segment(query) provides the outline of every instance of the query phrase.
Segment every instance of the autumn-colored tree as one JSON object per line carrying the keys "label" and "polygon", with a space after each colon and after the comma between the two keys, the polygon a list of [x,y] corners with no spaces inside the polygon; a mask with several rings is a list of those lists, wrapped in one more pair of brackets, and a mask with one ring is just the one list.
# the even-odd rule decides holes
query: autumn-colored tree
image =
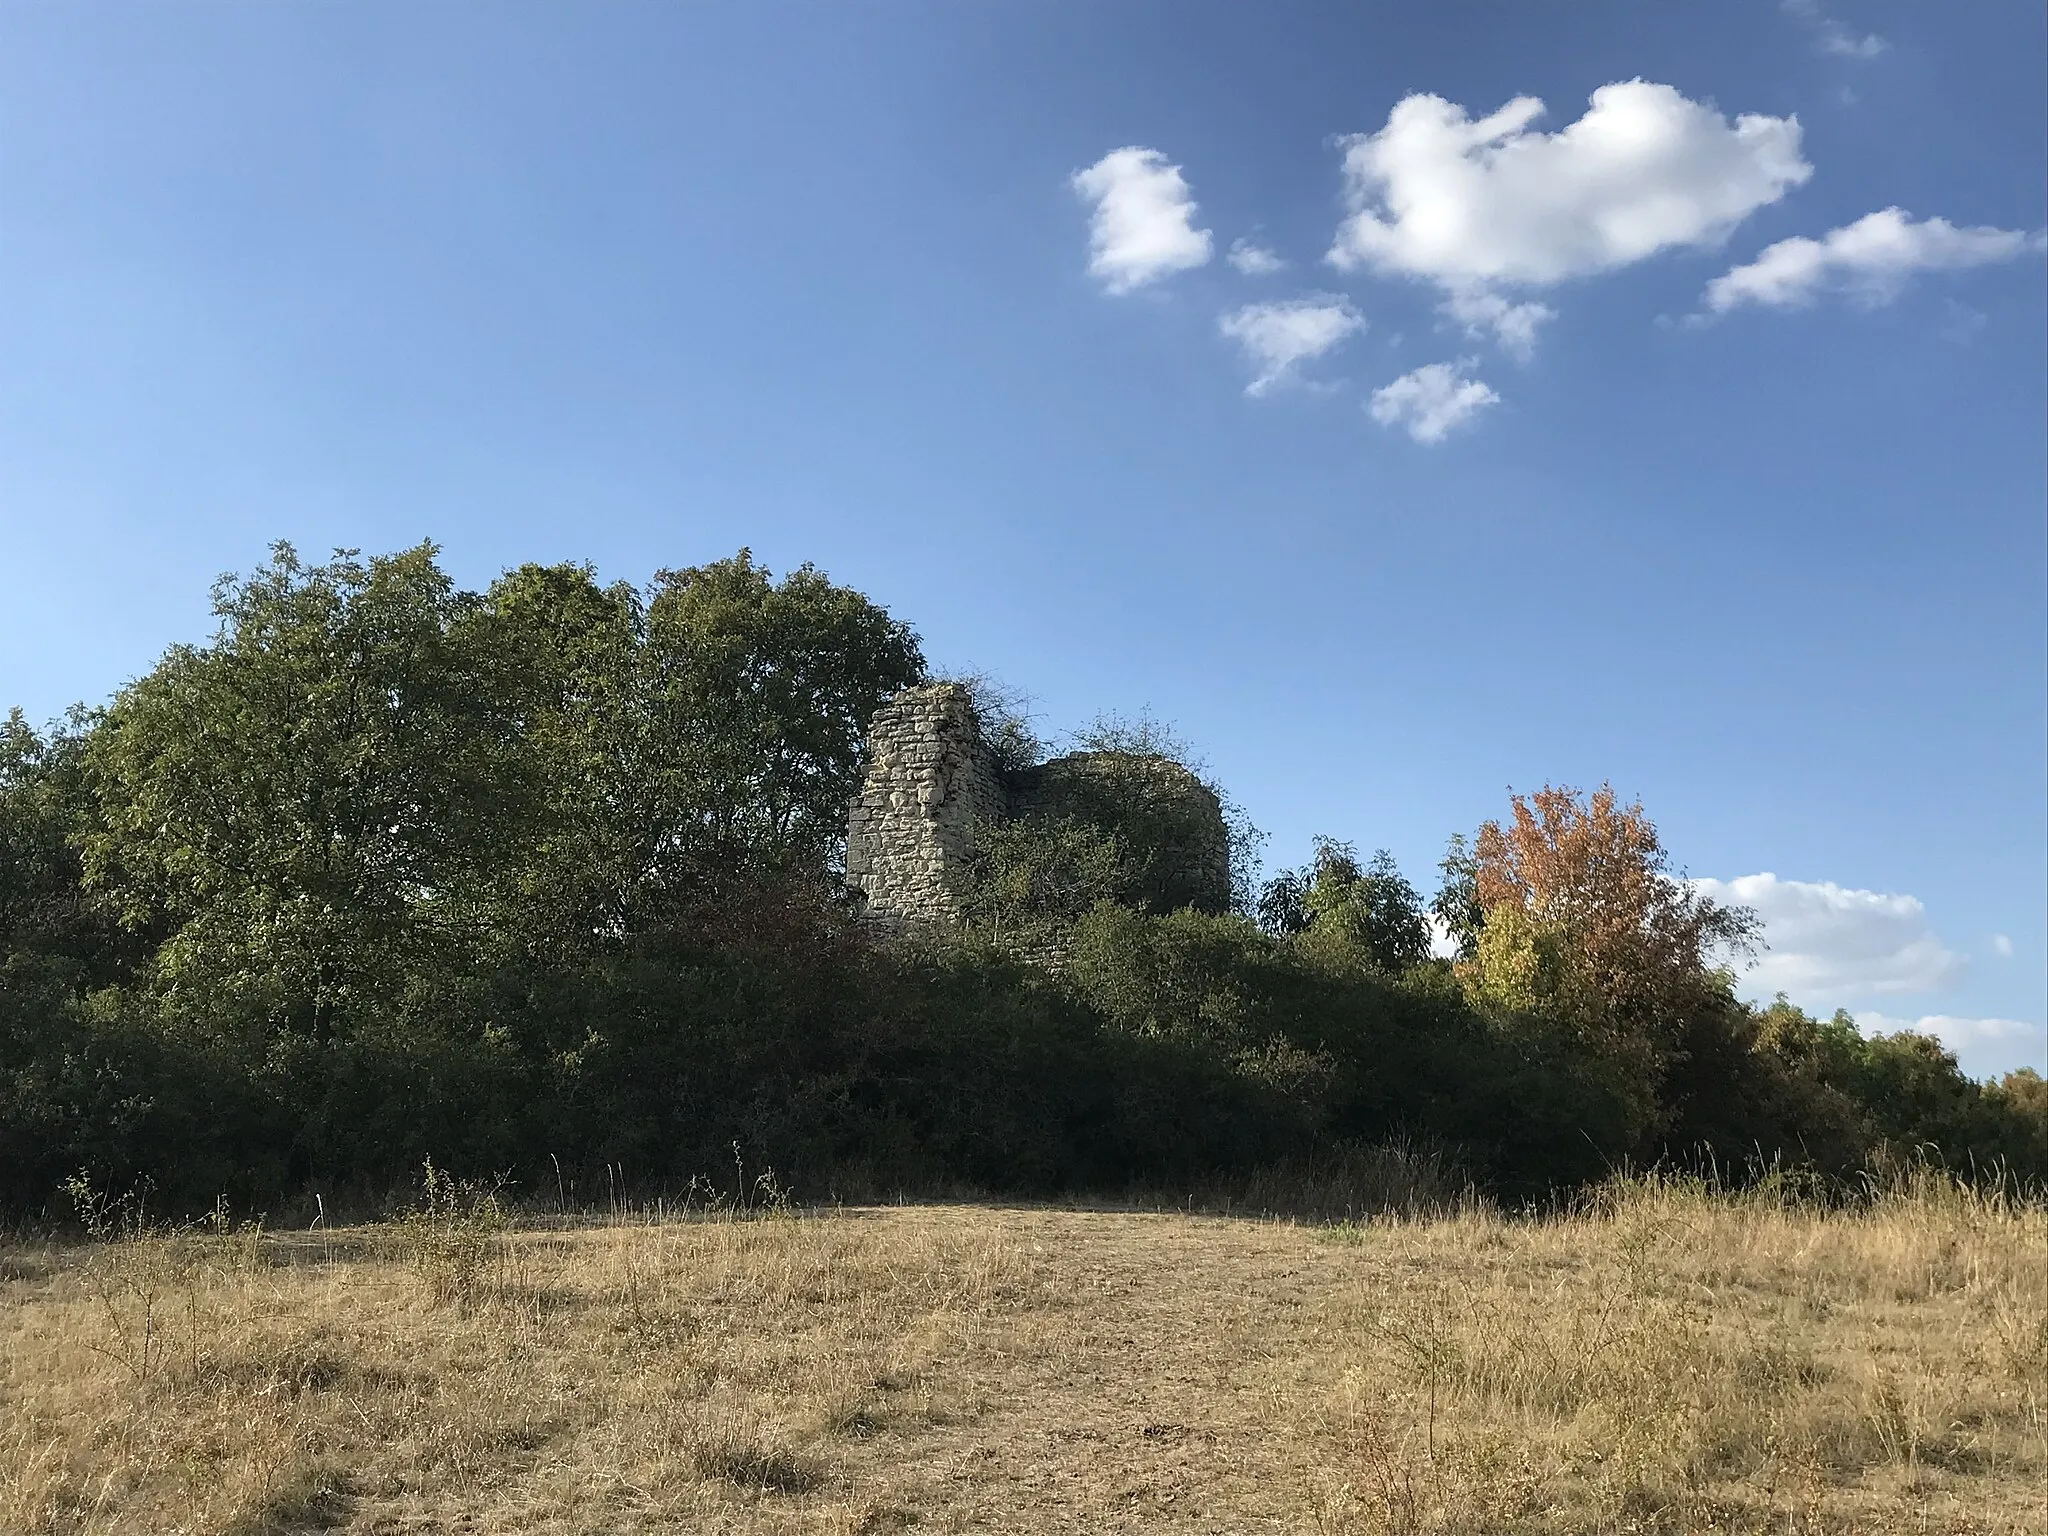
{"label": "autumn-colored tree", "polygon": [[1638,801],[1623,805],[1605,784],[1589,795],[1561,786],[1512,797],[1510,818],[1483,824],[1471,850],[1472,895],[1482,921],[1474,954],[1462,967],[1473,991],[1500,1007],[1544,1016],[1571,1029],[1608,1060],[1630,1085],[1641,1133],[1657,1129],[1665,1079],[1694,1049],[1702,1029],[1719,1029],[1736,1016],[1721,962],[1754,946],[1758,924],[1752,912],[1715,903],[1672,873],[1656,830]]}

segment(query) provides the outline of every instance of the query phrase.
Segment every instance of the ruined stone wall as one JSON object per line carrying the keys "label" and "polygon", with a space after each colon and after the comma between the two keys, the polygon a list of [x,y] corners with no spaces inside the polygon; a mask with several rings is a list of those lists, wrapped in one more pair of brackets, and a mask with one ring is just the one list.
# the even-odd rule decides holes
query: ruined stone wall
{"label": "ruined stone wall", "polygon": [[1117,837],[1140,884],[1127,898],[1154,911],[1190,907],[1217,914],[1228,910],[1230,896],[1229,840],[1217,797],[1196,775],[1167,758],[1125,753],[1077,753],[1037,765],[1005,779],[980,731],[970,691],[956,682],[905,689],[878,711],[869,728],[869,761],[861,793],[850,808],[846,861],[847,880],[867,897],[867,918],[894,930],[961,922],[977,827],[1015,817],[1056,816],[1081,820]]}
{"label": "ruined stone wall", "polygon": [[904,690],[877,711],[869,729],[869,760],[862,791],[850,808],[846,860],[847,880],[866,895],[868,919],[890,927],[957,923],[962,915],[961,896],[977,823],[1003,819],[1008,810],[994,755],[982,739],[968,689],[957,683],[938,683]]}

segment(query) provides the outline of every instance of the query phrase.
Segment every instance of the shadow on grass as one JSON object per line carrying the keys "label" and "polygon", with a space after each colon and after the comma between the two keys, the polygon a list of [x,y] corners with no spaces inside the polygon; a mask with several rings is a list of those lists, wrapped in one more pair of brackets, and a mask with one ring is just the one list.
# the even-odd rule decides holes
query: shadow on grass
{"label": "shadow on grass", "polygon": [[293,1469],[255,1510],[225,1529],[229,1536],[302,1536],[306,1533],[343,1529],[350,1521],[356,1502],[343,1472],[323,1462],[304,1462]]}

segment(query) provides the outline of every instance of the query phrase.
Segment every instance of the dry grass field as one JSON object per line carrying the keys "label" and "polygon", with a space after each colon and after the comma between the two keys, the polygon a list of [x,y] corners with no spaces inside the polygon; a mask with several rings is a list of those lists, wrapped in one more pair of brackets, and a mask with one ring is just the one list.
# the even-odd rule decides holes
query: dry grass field
{"label": "dry grass field", "polygon": [[1482,1210],[1334,1228],[1164,1213],[959,1205],[497,1229],[460,1216],[314,1235],[203,1230],[93,1245],[0,1247],[0,1527],[9,1532],[1257,1532],[1702,1531],[2011,1532],[2048,1530],[2048,1215],[1923,1181],[1861,1211],[1831,1214],[1666,1185],[1620,1187],[1576,1217],[1510,1218]]}

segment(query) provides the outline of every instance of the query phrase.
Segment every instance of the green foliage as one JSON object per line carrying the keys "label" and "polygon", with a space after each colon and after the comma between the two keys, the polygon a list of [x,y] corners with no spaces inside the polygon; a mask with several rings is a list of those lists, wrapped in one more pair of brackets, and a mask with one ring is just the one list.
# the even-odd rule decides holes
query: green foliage
{"label": "green foliage", "polygon": [[[168,1207],[389,1188],[427,1167],[425,1197],[406,1226],[432,1290],[463,1302],[481,1286],[501,1197],[441,1170],[505,1169],[528,1188],[659,1187],[730,1165],[767,1165],[816,1198],[936,1185],[1046,1192],[1238,1178],[1259,1167],[1320,1167],[1403,1139],[1508,1198],[1537,1198],[1646,1158],[1777,1158],[1836,1177],[1874,1155],[1932,1145],[1948,1163],[2048,1181],[2048,1088],[2031,1072],[1981,1086],[1924,1036],[1863,1037],[1850,1020],[1742,1006],[1704,954],[1733,921],[1675,896],[1641,810],[1549,791],[1523,821],[1453,845],[1433,912],[1460,945],[1457,963],[1429,958],[1430,916],[1391,860],[1332,841],[1265,888],[1254,924],[1244,882],[1256,836],[1172,737],[1150,722],[1101,721],[1051,764],[1020,710],[985,701],[1015,786],[1039,813],[983,832],[969,929],[947,940],[878,947],[856,925],[837,876],[845,803],[858,786],[867,718],[924,669],[914,634],[879,608],[806,566],[777,582],[746,553],[630,588],[573,565],[522,565],[475,594],[452,585],[429,547],[309,566],[284,544],[252,575],[218,584],[212,640],[176,648],[108,705],[38,734],[15,712],[0,727],[0,1203],[46,1211],[68,1175],[105,1189],[157,1176]],[[1025,965],[1009,951],[1056,932],[1064,970]],[[1579,878],[1587,867],[1629,877],[1603,889]]]}
{"label": "green foliage", "polygon": [[1800,1093],[1781,1130],[1797,1134],[1831,1133],[1837,1142],[1854,1146],[1857,1161],[1879,1148],[1901,1158],[1932,1154],[1958,1169],[2002,1169],[2026,1181],[2048,1180],[2048,1084],[2029,1068],[2010,1073],[2000,1082],[1980,1083],[1963,1075],[1954,1055],[1933,1038],[1909,1031],[1865,1037],[1845,1011],[1821,1021],[1805,1014],[1781,997],[1757,1015],[1757,1048]]}
{"label": "green foliage", "polygon": [[1283,872],[1263,888],[1257,907],[1261,922],[1271,933],[1305,940],[1334,959],[1345,956],[1394,976],[1424,962],[1430,955],[1430,928],[1419,897],[1386,849],[1377,851],[1368,865],[1361,867],[1352,845],[1319,836],[1310,866]]}
{"label": "green foliage", "polygon": [[2024,1177],[2048,1180],[2048,1080],[2031,1068],[2020,1068],[1981,1088],[1982,1126],[1971,1143],[1955,1151],[1985,1163],[1996,1163]]}
{"label": "green foliage", "polygon": [[[1122,783],[1108,823],[1134,847],[1168,850],[1168,860],[1186,866],[1191,848],[1217,860],[1227,882],[1227,894],[1207,876],[1190,885],[1178,884],[1160,868],[1132,876],[1133,903],[1154,911],[1172,911],[1188,905],[1204,911],[1251,913],[1256,895],[1252,884],[1266,836],[1221,785],[1188,741],[1147,713],[1134,717],[1104,714],[1074,734],[1069,750],[1078,755],[1104,754],[1123,762]],[[1211,824],[1208,801],[1212,801],[1225,829],[1221,852],[1207,847]],[[1145,774],[1139,766],[1149,761],[1158,769],[1181,769]]]}
{"label": "green foliage", "polygon": [[888,696],[924,676],[916,636],[884,611],[806,565],[778,583],[744,551],[730,561],[658,574],[645,595],[621,584],[601,589],[584,568],[525,566],[506,574],[485,594],[471,628],[524,722],[522,768],[533,788],[492,888],[507,937],[527,952],[575,947],[711,920],[765,886],[819,879],[839,856],[847,801],[859,784],[866,721]]}
{"label": "green foliage", "polygon": [[1031,860],[1064,855],[1068,867],[1058,883],[1076,885],[1105,861],[1115,869],[1103,897],[1140,910],[1162,913],[1188,908],[1217,913],[1228,910],[1231,899],[1230,849],[1216,794],[1191,771],[1170,757],[1105,750],[1071,754],[1049,761],[1014,779],[1015,794],[1033,819],[1058,824],[1043,840],[1016,845]]}
{"label": "green foliage", "polygon": [[1459,958],[1469,960],[1475,955],[1485,914],[1478,898],[1477,879],[1477,862],[1462,834],[1453,834],[1439,866],[1441,878],[1439,889],[1430,904],[1431,912],[1455,946]]}
{"label": "green foliage", "polygon": [[131,966],[141,949],[87,894],[77,835],[92,822],[93,809],[83,770],[84,747],[95,722],[80,710],[47,737],[37,735],[16,708],[0,724],[0,1000],[53,989],[61,994],[117,979]]}
{"label": "green foliage", "polygon": [[1133,1034],[1203,1043],[1238,1058],[1287,1037],[1292,1020],[1288,1010],[1295,971],[1284,954],[1241,919],[1185,911],[1156,919],[1129,908],[1105,903],[1093,910],[1074,933],[1068,972],[1073,985],[1113,1026]]}
{"label": "green foliage", "polygon": [[1200,771],[1188,747],[1155,721],[1104,718],[1076,735],[1077,750],[1048,761],[1013,696],[985,679],[973,677],[977,710],[1013,800],[1024,814],[979,829],[964,902],[970,919],[995,931],[1066,928],[1100,901],[1160,914],[1188,908],[1216,913],[1232,909],[1254,833]]}
{"label": "green foliage", "polygon": [[997,931],[1040,925],[1069,925],[1100,902],[1113,902],[1138,879],[1128,866],[1116,836],[1073,816],[1039,815],[979,827],[963,906],[970,919]]}
{"label": "green foliage", "polygon": [[994,675],[977,671],[955,674],[943,680],[958,683],[969,691],[982,738],[994,757],[998,773],[1007,777],[1032,768],[1045,758],[1049,746],[1036,729],[1027,695]]}
{"label": "green foliage", "polygon": [[469,606],[435,565],[431,546],[365,562],[346,552],[325,566],[307,567],[283,544],[252,578],[217,584],[215,644],[177,647],[115,701],[84,752],[99,819],[83,838],[88,880],[130,927],[163,933],[149,968],[167,1010],[190,1029],[233,1040],[257,1060],[298,1039],[324,1045],[361,1012],[387,1004],[409,976],[437,971],[478,920],[471,894],[485,880],[497,840],[524,820],[516,715],[462,636],[459,620]]}
{"label": "green foliage", "polygon": [[782,863],[827,859],[843,839],[847,803],[859,786],[864,732],[870,716],[891,694],[925,676],[916,635],[857,593],[837,586],[807,564],[778,583],[744,551],[730,561],[657,574],[646,609],[646,642],[654,716],[672,746],[694,742],[699,791],[691,800],[698,826],[714,845]]}

